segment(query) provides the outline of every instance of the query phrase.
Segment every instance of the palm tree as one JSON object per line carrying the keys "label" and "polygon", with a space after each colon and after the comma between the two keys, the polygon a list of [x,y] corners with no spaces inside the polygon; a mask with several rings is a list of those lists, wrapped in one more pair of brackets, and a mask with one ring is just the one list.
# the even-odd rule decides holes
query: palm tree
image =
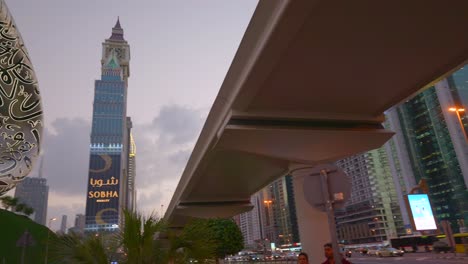
{"label": "palm tree", "polygon": [[211,231],[207,221],[193,221],[185,226],[182,230],[176,230],[170,229],[166,223],[160,219],[158,220],[152,215],[146,218],[140,214],[127,211],[124,211],[125,223],[119,238],[125,257],[124,263],[132,264],[187,263],[187,259],[195,259],[201,262],[211,258],[215,257],[215,243],[212,239],[212,235],[208,235]]}
{"label": "palm tree", "polygon": [[53,240],[50,245],[50,254],[52,263],[102,264],[109,263],[117,258],[119,263],[144,264],[165,263],[166,256],[165,252],[160,246],[160,242],[154,239],[156,233],[164,230],[165,226],[162,221],[158,221],[152,216],[145,218],[140,214],[124,211],[125,223],[119,234],[99,234],[84,236],[80,236],[76,234],[62,235]]}
{"label": "palm tree", "polygon": [[110,263],[108,256],[110,251],[105,248],[103,241],[103,237],[99,235],[92,235],[85,237],[72,233],[73,234],[63,235],[51,238],[50,247],[50,263],[71,264],[106,264]]}
{"label": "palm tree", "polygon": [[[138,213],[130,212],[124,210],[124,224],[121,230],[118,234],[80,236],[75,234],[63,235],[53,239],[50,245],[50,252],[51,260],[56,261],[50,263],[103,264],[107,264],[111,261],[118,261],[118,263],[137,264],[149,264],[186,263],[187,259],[192,258],[200,261],[214,257],[214,244],[207,235],[209,231],[207,225],[201,224],[189,224],[183,229],[178,232],[169,229],[164,221],[156,219],[153,214],[146,218]],[[167,238],[163,239],[157,234],[167,234]]]}
{"label": "palm tree", "polygon": [[147,264],[160,263],[164,258],[164,251],[161,247],[160,241],[155,240],[156,233],[163,232],[166,230],[166,226],[161,220],[157,220],[152,214],[147,218],[138,213],[131,212],[125,210],[124,212],[125,222],[121,230],[119,238],[125,257],[124,263],[139,264]]}

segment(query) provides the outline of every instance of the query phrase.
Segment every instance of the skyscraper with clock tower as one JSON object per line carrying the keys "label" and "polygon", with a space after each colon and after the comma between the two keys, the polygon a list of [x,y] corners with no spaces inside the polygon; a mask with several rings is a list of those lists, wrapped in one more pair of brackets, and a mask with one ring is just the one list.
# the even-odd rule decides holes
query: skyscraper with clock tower
{"label": "skyscraper with clock tower", "polygon": [[122,209],[134,210],[134,202],[130,203],[128,198],[136,195],[127,192],[136,192],[134,187],[135,179],[135,173],[129,164],[134,164],[134,151],[130,151],[130,147],[134,145],[131,135],[131,124],[130,119],[127,115],[127,102],[128,80],[130,73],[129,63],[130,59],[130,46],[124,38],[123,30],[118,19],[112,30],[111,36],[102,43],[101,74],[101,79],[95,81],[95,88],[90,149],[90,159],[87,185],[86,218],[85,231],[90,232],[118,230],[122,222]]}

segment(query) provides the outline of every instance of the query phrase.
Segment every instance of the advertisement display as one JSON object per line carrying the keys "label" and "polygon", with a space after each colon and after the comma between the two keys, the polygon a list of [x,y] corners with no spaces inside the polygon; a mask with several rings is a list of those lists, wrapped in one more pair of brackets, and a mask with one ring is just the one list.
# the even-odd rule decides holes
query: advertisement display
{"label": "advertisement display", "polygon": [[436,230],[437,227],[433,213],[429,200],[428,194],[409,194],[407,197],[409,202],[410,210],[412,215],[416,230]]}
{"label": "advertisement display", "polygon": [[90,166],[88,184],[86,214],[87,217],[86,222],[87,225],[107,225],[118,224],[118,211],[119,207],[120,185],[119,178],[120,176],[121,158],[120,154],[92,154],[90,158]]}

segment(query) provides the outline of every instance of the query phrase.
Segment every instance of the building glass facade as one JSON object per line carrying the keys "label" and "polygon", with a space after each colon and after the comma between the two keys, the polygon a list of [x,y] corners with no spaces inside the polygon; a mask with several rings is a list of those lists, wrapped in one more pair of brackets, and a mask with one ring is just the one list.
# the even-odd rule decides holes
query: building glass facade
{"label": "building glass facade", "polygon": [[468,75],[466,69],[462,69],[446,79],[429,88],[403,104],[396,109],[401,128],[413,173],[416,182],[422,179],[426,180],[429,188],[429,195],[437,221],[446,220],[450,221],[453,229],[458,230],[460,226],[460,220],[468,221],[468,193],[466,187],[466,180],[468,171],[466,167],[467,153],[467,143],[461,134],[466,132],[467,121],[466,114],[462,112],[460,120],[464,129],[460,126],[459,121],[455,114],[449,114],[448,109],[453,106],[466,107]]}
{"label": "building glass facade", "polygon": [[392,174],[388,162],[388,158],[384,147],[362,154],[353,156],[337,161],[336,164],[343,169],[345,173],[349,176],[352,183],[351,197],[345,204],[343,208],[335,210],[338,237],[341,243],[350,244],[358,244],[379,243],[383,246],[386,240],[404,233],[404,225],[394,185]]}
{"label": "building glass facade", "polygon": [[[455,98],[455,102],[458,106],[467,107],[468,105],[468,67],[465,66],[460,69],[447,78],[451,92]],[[466,111],[462,117],[463,123],[466,129],[468,127],[468,121]]]}
{"label": "building glass facade", "polygon": [[253,194],[250,200],[254,208],[250,211],[241,214],[236,216],[235,219],[242,233],[244,240],[244,246],[246,249],[257,250],[263,250],[262,236],[262,232],[260,222],[259,210],[260,204],[260,199],[259,194]]}
{"label": "building glass facade", "polygon": [[259,209],[260,221],[263,239],[276,244],[278,246],[290,244],[299,243],[300,241],[297,219],[292,179],[289,175],[276,180],[258,192],[259,202]]}
{"label": "building glass facade", "polygon": [[272,184],[270,190],[273,201],[272,205],[275,227],[277,236],[275,242],[279,245],[291,244],[300,242],[298,229],[297,218],[295,211],[294,193],[292,183],[292,178],[288,175],[277,180]]}
{"label": "building glass facade", "polygon": [[49,187],[45,178],[39,177],[26,177],[23,181],[19,183],[16,187],[14,196],[18,198],[21,202],[26,204],[34,209],[34,214],[30,217],[36,222],[42,225],[46,225],[47,219],[47,213],[48,199]]}
{"label": "building glass facade", "polygon": [[127,134],[129,135],[128,146],[127,170],[125,176],[124,184],[122,187],[123,199],[122,199],[125,204],[125,208],[131,211],[136,211],[136,185],[135,181],[136,173],[136,145],[131,131],[132,127],[132,122],[130,117],[127,117]]}

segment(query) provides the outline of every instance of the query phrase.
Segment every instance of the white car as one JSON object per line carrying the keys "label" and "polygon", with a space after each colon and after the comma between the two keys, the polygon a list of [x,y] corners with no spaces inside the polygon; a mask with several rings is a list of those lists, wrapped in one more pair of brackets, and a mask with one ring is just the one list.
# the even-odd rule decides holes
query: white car
{"label": "white car", "polygon": [[379,257],[384,257],[399,256],[403,256],[405,251],[394,248],[382,248],[379,250],[377,250],[376,255]]}
{"label": "white car", "polygon": [[377,252],[381,249],[379,248],[369,248],[367,251],[367,255],[372,256],[377,256]]}

